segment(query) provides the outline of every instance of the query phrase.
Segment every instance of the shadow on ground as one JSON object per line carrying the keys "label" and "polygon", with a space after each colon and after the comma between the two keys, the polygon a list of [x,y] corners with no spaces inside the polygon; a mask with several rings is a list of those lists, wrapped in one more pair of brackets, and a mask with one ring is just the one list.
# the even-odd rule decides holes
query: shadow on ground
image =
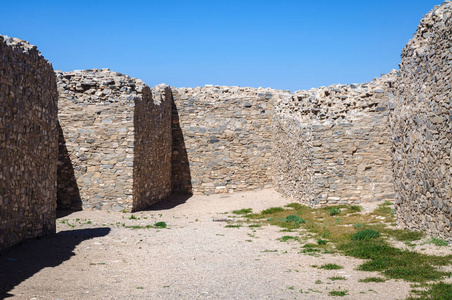
{"label": "shadow on ground", "polygon": [[155,211],[166,210],[171,209],[177,206],[185,203],[192,195],[190,194],[173,194],[164,200],[153,205],[147,209],[145,210],[148,211]]}
{"label": "shadow on ground", "polygon": [[15,296],[9,293],[12,289],[44,268],[57,266],[75,255],[73,251],[77,245],[86,240],[107,235],[110,231],[110,228],[95,228],[91,229],[83,229],[62,231],[55,235],[44,237],[40,239],[27,240],[20,244],[7,249],[0,252],[0,299],[1,299]]}

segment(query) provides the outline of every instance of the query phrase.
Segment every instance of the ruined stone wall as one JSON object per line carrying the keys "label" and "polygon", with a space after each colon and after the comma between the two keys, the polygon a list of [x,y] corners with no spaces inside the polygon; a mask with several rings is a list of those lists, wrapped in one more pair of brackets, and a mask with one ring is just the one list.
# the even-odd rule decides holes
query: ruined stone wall
{"label": "ruined stone wall", "polygon": [[134,156],[133,183],[133,210],[139,210],[145,209],[163,199],[167,197],[171,192],[172,183],[171,174],[172,132],[171,123],[171,91],[169,87],[162,85],[153,88],[152,90],[147,86],[143,89],[141,98],[137,98],[136,102],[134,115],[135,131]]}
{"label": "ruined stone wall", "polygon": [[[64,146],[60,144],[60,149],[67,149],[66,153],[60,152],[59,188],[58,208],[71,208],[81,206],[85,209],[101,209],[118,211],[132,209],[134,204],[138,207],[142,208],[154,201],[153,197],[161,198],[168,193],[168,173],[171,167],[168,158],[164,158],[157,164],[153,163],[154,158],[160,160],[169,151],[167,142],[158,145],[159,140],[166,137],[169,133],[157,132],[161,129],[170,132],[170,118],[169,107],[164,100],[154,103],[150,89],[141,81],[107,69],[94,69],[90,70],[67,72],[57,72],[60,111],[59,119],[62,130]],[[135,190],[136,202],[134,203],[133,193],[134,180],[140,185]],[[156,180],[152,186],[142,182],[146,178]],[[161,117],[161,123],[148,118]],[[160,183],[159,190],[154,190],[154,185]],[[138,132],[138,141],[135,145],[135,133]],[[164,107],[168,107],[168,113],[163,112]],[[146,146],[150,152],[146,154]]]}
{"label": "ruined stone wall", "polygon": [[41,56],[36,47],[18,39],[0,36],[0,249],[13,245],[24,239],[49,234],[55,232],[55,221],[57,153],[58,132],[57,127],[57,91],[55,83],[55,76],[51,64]]}
{"label": "ruined stone wall", "polygon": [[284,98],[276,103],[273,121],[273,148],[274,184],[276,189],[286,195],[294,197],[309,205],[352,204],[395,198],[392,181],[390,147],[390,132],[388,118],[388,99],[393,96],[387,90],[392,81],[392,74],[382,78],[369,83],[346,85],[335,85],[293,93],[289,99]]}
{"label": "ruined stone wall", "polygon": [[447,1],[426,15],[419,25],[416,33],[403,50],[397,87],[397,97],[394,103],[395,108],[391,118],[391,122],[393,133],[393,160],[395,183],[397,194],[396,208],[398,223],[405,228],[420,230],[445,239],[452,240],[452,172],[451,159],[452,137],[452,94],[451,90],[452,74],[452,3]]}
{"label": "ruined stone wall", "polygon": [[173,191],[201,194],[225,193],[230,192],[261,189],[272,185],[271,166],[271,156],[272,142],[271,121],[274,97],[278,97],[280,92],[272,89],[216,86],[208,86],[193,88],[172,88],[174,103],[173,112]]}

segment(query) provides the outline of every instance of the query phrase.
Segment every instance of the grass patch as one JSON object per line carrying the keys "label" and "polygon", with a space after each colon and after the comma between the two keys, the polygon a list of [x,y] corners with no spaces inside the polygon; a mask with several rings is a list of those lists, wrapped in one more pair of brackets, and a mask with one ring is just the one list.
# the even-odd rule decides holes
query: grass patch
{"label": "grass patch", "polygon": [[330,216],[335,216],[340,214],[341,213],[341,209],[337,207],[332,207],[334,208],[330,208],[328,211],[328,212]]}
{"label": "grass patch", "polygon": [[352,212],[361,212],[363,209],[361,206],[353,205],[351,206],[350,206],[349,210]]}
{"label": "grass patch", "polygon": [[385,282],[386,280],[385,278],[379,277],[366,277],[368,278],[360,279],[359,282],[363,282],[367,283],[372,282],[378,283]]}
{"label": "grass patch", "polygon": [[225,228],[239,228],[243,225],[239,224],[228,224],[230,225],[226,225]]}
{"label": "grass patch", "polygon": [[272,214],[280,212],[283,212],[284,210],[284,208],[280,207],[272,207],[268,209],[262,211],[261,213],[265,215]]}
{"label": "grass patch", "polygon": [[154,224],[154,227],[165,228],[167,227],[167,224],[164,222],[158,222]]}
{"label": "grass patch", "polygon": [[318,245],[326,245],[327,243],[327,241],[322,239],[318,239],[317,242]]}
{"label": "grass patch", "polygon": [[427,289],[423,290],[412,290],[411,293],[410,297],[407,298],[407,300],[448,300],[452,299],[452,284],[448,284],[443,282],[439,282],[439,283],[430,284]]}
{"label": "grass patch", "polygon": [[344,280],[346,280],[346,277],[342,276],[332,276],[334,277],[329,277],[327,278],[333,281]]}
{"label": "grass patch", "polygon": [[325,264],[317,268],[321,269],[330,270],[334,270],[343,269],[343,267],[339,265],[330,263],[329,264]]}
{"label": "grass patch", "polygon": [[303,253],[317,253],[322,251],[319,248],[318,250],[318,246],[314,244],[305,244],[302,248],[304,249],[300,252]]}
{"label": "grass patch", "polygon": [[391,278],[398,279],[403,279],[415,282],[424,282],[434,280],[438,280],[451,274],[449,272],[439,271],[436,267],[450,264],[452,255],[442,257],[436,256],[432,256],[421,254],[407,250],[403,250],[390,246],[387,242],[380,238],[357,240],[352,240],[346,243],[339,245],[338,249],[342,250],[346,255],[354,257],[369,260],[358,267],[358,270],[367,271],[379,271]]}
{"label": "grass patch", "polygon": [[248,208],[244,209],[236,210],[232,211],[233,214],[242,215],[244,215],[252,213],[252,209],[251,208]]}
{"label": "grass patch", "polygon": [[364,226],[364,224],[358,223],[354,224],[353,223],[353,228],[358,229],[365,227]]}
{"label": "grass patch", "polygon": [[398,230],[385,230],[384,232],[399,241],[414,241],[419,240],[425,235],[421,232],[404,230],[396,229]]}
{"label": "grass patch", "polygon": [[296,225],[303,224],[301,223],[306,223],[306,220],[305,220],[294,214],[292,214],[288,216],[284,219],[284,222],[289,223],[293,222]]}
{"label": "grass patch", "polygon": [[334,291],[330,291],[329,294],[331,296],[345,296],[349,293],[348,292],[347,290],[342,291],[336,290],[332,290]]}
{"label": "grass patch", "polygon": [[356,233],[352,236],[352,240],[366,240],[379,237],[380,235],[380,233],[374,230],[370,229],[365,229],[367,230],[363,230]]}
{"label": "grass patch", "polygon": [[278,239],[279,240],[283,242],[285,242],[289,240],[299,240],[299,238],[298,237],[290,236],[284,236]]}
{"label": "grass patch", "polygon": [[448,242],[438,238],[434,238],[434,237],[421,244],[422,245],[429,244],[433,244],[437,246],[448,246],[449,244]]}
{"label": "grass patch", "polygon": [[150,225],[141,226],[139,225],[128,226],[124,224],[121,225],[125,228],[134,229],[148,229],[153,227]]}
{"label": "grass patch", "polygon": [[[297,231],[300,227],[307,231],[306,238],[312,239],[318,243],[306,244],[301,248],[300,253],[317,256],[322,253],[338,253],[367,260],[357,268],[363,271],[377,271],[389,279],[403,279],[409,281],[423,283],[431,281],[439,281],[446,276],[452,275],[448,272],[442,271],[437,267],[451,265],[452,255],[442,257],[422,254],[405,249],[395,248],[386,241],[389,238],[405,242],[417,241],[423,237],[422,233],[412,231],[393,229],[388,226],[394,223],[393,204],[388,201],[379,204],[374,212],[364,213],[357,213],[363,208],[346,205],[338,205],[334,207],[313,208],[297,203],[286,204],[285,209],[280,207],[273,207],[260,213],[251,214],[246,217],[254,223],[258,222],[263,225],[267,224],[282,227],[286,231]],[[430,240],[441,245],[447,245],[446,241]],[[338,213],[340,217],[340,223],[338,223]],[[305,222],[299,222],[301,218]],[[327,241],[326,245],[323,241]]]}

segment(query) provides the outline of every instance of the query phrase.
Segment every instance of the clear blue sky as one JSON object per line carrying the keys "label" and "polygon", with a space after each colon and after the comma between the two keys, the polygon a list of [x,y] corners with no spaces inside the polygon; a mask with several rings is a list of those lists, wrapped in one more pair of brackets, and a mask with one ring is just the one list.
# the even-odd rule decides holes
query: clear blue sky
{"label": "clear blue sky", "polygon": [[399,66],[401,50],[412,36],[421,18],[436,5],[440,4],[442,0],[349,0],[345,1],[313,0],[274,0],[183,1],[175,0],[145,1],[61,0],[49,1],[1,0],[0,17],[0,34],[21,38],[35,44],[56,69],[67,71],[76,69],[107,68],[141,79],[151,86],[164,82],[173,86],[202,86],[206,84],[233,85],[257,87],[262,86],[293,91],[337,83],[366,82]]}

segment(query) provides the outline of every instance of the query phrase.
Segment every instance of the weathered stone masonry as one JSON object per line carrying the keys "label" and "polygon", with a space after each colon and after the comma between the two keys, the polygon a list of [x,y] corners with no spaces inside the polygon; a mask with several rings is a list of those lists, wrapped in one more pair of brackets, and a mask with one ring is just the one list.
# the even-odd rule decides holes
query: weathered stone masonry
{"label": "weathered stone masonry", "polygon": [[42,57],[36,47],[16,38],[9,38],[5,36],[0,36],[0,249],[13,245],[24,239],[55,233],[56,186],[57,142],[58,133],[57,128],[57,102],[58,98],[54,72],[50,63]]}
{"label": "weathered stone masonry", "polygon": [[392,181],[390,147],[390,137],[388,115],[388,99],[393,96],[387,91],[393,80],[391,74],[365,84],[337,85],[296,92],[289,97],[285,97],[276,103],[273,119],[273,167],[275,188],[283,194],[297,198],[310,205],[351,204],[395,198]]}
{"label": "weathered stone masonry", "polygon": [[[171,170],[170,154],[171,150],[170,103],[164,98],[153,101],[151,89],[141,81],[107,69],[68,72],[57,72],[59,95],[59,119],[72,166],[65,162],[65,153],[60,153],[60,175],[58,184],[59,196],[58,208],[70,208],[81,206],[86,209],[101,209],[118,211],[144,208],[169,195],[171,188],[170,174]],[[72,197],[74,188],[79,190],[80,197]],[[76,186],[67,182],[74,176],[76,180]],[[79,200],[83,203],[73,203]]]}
{"label": "weathered stone masonry", "polygon": [[396,207],[398,223],[405,228],[425,231],[429,234],[452,240],[452,172],[451,158],[452,138],[452,93],[451,89],[452,77],[452,3],[447,1],[433,10],[425,16],[418,27],[417,31],[403,50],[400,68],[400,76],[397,80],[396,92],[397,96],[394,102],[394,111],[391,117],[393,140],[393,165],[395,184],[397,195]]}
{"label": "weathered stone masonry", "polygon": [[273,103],[279,96],[279,90],[218,86],[192,88],[173,88],[172,92],[176,111],[172,115],[179,115],[173,119],[174,146],[173,159],[173,187],[175,191],[209,194],[261,189],[272,186],[271,165],[272,146],[271,119],[273,111]]}

